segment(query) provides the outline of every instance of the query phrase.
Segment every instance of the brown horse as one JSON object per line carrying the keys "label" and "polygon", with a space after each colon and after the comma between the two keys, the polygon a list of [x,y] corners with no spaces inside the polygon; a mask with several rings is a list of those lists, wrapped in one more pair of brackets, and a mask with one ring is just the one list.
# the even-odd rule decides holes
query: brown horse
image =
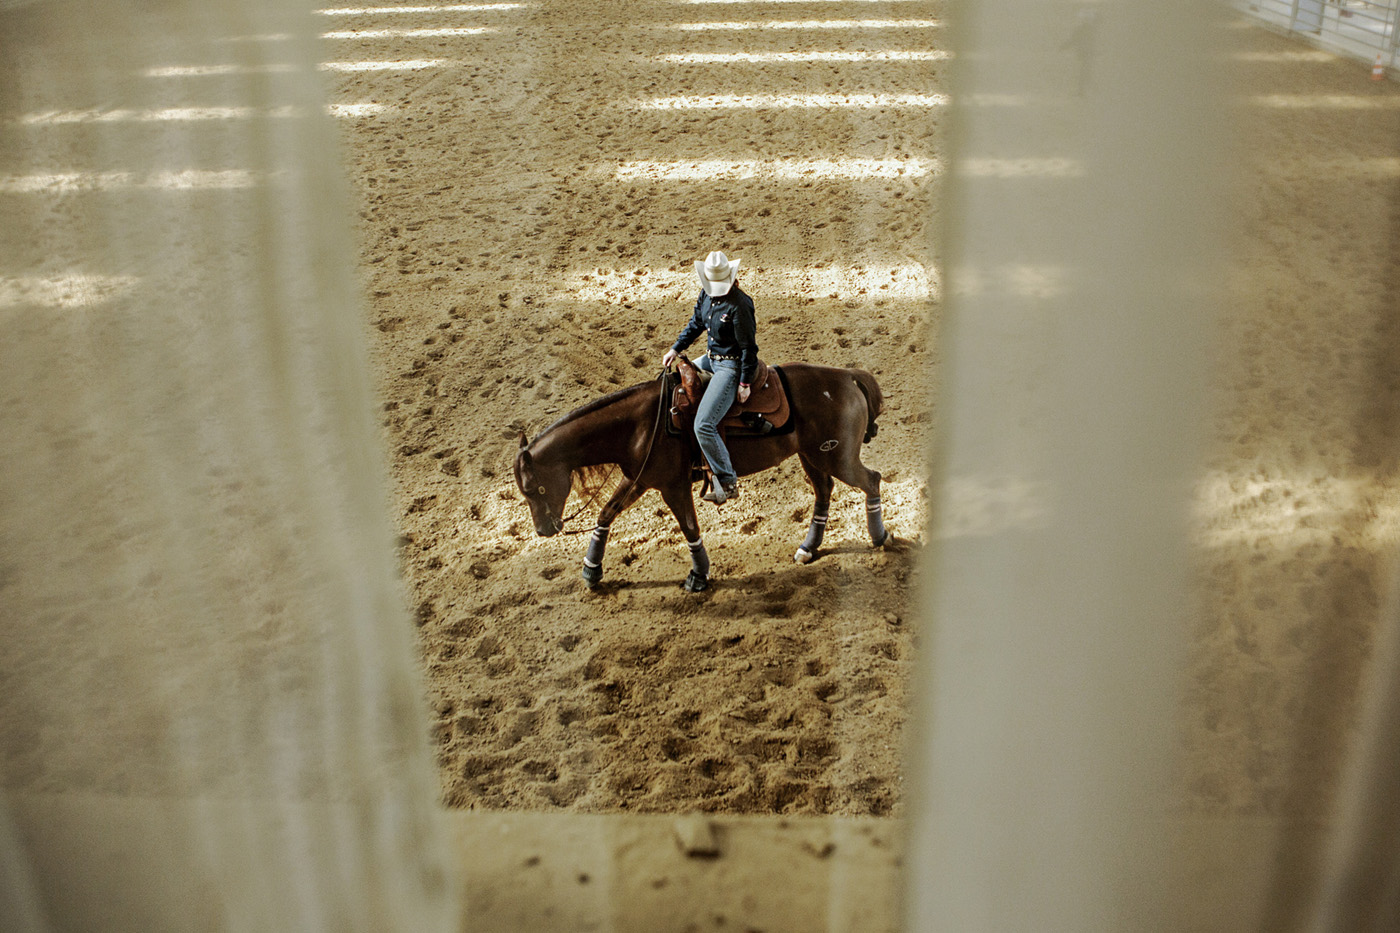
{"label": "brown horse", "polygon": [[[576,475],[616,464],[626,479],[600,511],[584,560],[583,576],[590,589],[601,581],[603,557],[612,520],[650,489],[657,489],[677,520],[691,551],[692,568],[683,585],[694,593],[708,588],[709,560],[700,535],[692,492],[696,444],[692,433],[674,437],[664,427],[669,411],[667,381],[664,377],[623,389],[578,408],[550,425],[531,442],[522,434],[514,468],[516,481],[528,504],[538,535],[549,537],[563,530],[563,511]],[[822,542],[835,478],[866,493],[868,526],[873,546],[881,547],[891,539],[880,514],[880,473],[863,466],[859,449],[875,435],[884,399],[875,378],[867,371],[797,363],[780,367],[789,393],[792,428],[760,436],[727,435],[726,441],[736,473],[743,476],[771,468],[796,453],[816,494],[813,518],[794,559],[803,564],[813,559]]]}

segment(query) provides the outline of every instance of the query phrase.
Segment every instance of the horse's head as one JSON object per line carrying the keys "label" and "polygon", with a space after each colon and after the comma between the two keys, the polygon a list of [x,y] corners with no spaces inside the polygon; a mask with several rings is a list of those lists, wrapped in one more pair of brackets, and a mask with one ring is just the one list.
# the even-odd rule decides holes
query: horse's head
{"label": "horse's head", "polygon": [[522,432],[520,446],[514,465],[515,479],[529,507],[537,534],[543,537],[551,536],[563,530],[563,510],[571,489],[572,481],[571,471],[557,464],[542,463],[531,456],[527,439]]}

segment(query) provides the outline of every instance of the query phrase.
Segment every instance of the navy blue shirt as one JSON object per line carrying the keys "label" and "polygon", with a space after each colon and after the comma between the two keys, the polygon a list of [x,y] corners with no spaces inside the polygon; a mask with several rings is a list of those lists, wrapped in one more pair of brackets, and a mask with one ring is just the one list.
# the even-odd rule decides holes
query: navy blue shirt
{"label": "navy blue shirt", "polygon": [[757,361],[756,322],[754,304],[751,298],[735,284],[726,295],[712,297],[702,290],[696,304],[693,315],[672,346],[678,352],[682,352],[703,333],[708,333],[707,352],[712,359],[717,356],[735,357],[740,360],[740,382],[745,385],[749,384],[755,372]]}

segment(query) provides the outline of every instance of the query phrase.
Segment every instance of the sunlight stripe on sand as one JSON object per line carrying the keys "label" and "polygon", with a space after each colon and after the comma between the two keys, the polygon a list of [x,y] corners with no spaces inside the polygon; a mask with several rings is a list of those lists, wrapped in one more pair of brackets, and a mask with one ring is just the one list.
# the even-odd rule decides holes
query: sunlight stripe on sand
{"label": "sunlight stripe on sand", "polygon": [[1242,51],[1229,54],[1228,58],[1236,61],[1256,63],[1313,63],[1330,62],[1338,60],[1337,56],[1323,51],[1296,51],[1276,52]]}
{"label": "sunlight stripe on sand", "polygon": [[323,34],[322,38],[336,40],[340,39],[349,40],[396,38],[436,38],[473,36],[492,33],[498,31],[490,27],[439,27],[435,28],[371,29],[354,29],[328,32]]}
{"label": "sunlight stripe on sand", "polygon": [[1400,492],[1374,476],[1288,475],[1264,477],[1212,472],[1197,484],[1194,507],[1197,540],[1206,547],[1223,547],[1244,544],[1254,548],[1269,546],[1294,548],[1309,543],[1336,544],[1338,535],[1345,536],[1347,546],[1393,547],[1400,538]]}
{"label": "sunlight stripe on sand", "polygon": [[840,62],[845,63],[910,61],[918,62],[948,60],[952,53],[935,50],[910,50],[906,51],[822,51],[800,52],[706,52],[669,54],[658,56],[656,60],[665,62],[687,64]]}
{"label": "sunlight stripe on sand", "polygon": [[948,289],[951,294],[962,296],[997,294],[1029,299],[1043,300],[1061,296],[1068,291],[1071,278],[1071,269],[1062,266],[1041,264],[1010,263],[988,268],[963,266],[951,271],[948,277]]}
{"label": "sunlight stripe on sand", "polygon": [[409,71],[433,68],[445,68],[461,66],[462,62],[454,60],[434,59],[423,59],[421,60],[386,61],[324,62],[318,66],[321,70],[347,73],[389,71]]}
{"label": "sunlight stripe on sand", "polygon": [[173,78],[219,76],[258,74],[273,74],[292,73],[297,70],[292,65],[284,64],[243,65],[235,64],[205,64],[198,65],[153,67],[143,72],[144,76],[155,78]]}
{"label": "sunlight stripe on sand", "polygon": [[1298,179],[1318,183],[1331,179],[1354,178],[1400,178],[1400,157],[1343,157],[1326,159],[1291,160],[1286,163],[1264,162],[1261,167],[1262,171],[1272,176]]}
{"label": "sunlight stripe on sand", "polygon": [[388,112],[392,109],[384,105],[372,103],[348,103],[346,104],[332,104],[327,107],[327,112],[333,117],[353,119],[374,116]]}
{"label": "sunlight stripe on sand", "polygon": [[[872,263],[867,265],[848,265],[820,268],[744,268],[740,281],[746,291],[768,297],[805,297],[836,300],[911,299],[920,300],[936,297],[938,288],[933,279],[933,270],[921,264],[888,265]],[[698,292],[697,280],[692,272],[636,270],[632,271],[598,269],[574,273],[567,282],[566,296],[576,300],[597,301],[676,299],[683,300]]]}
{"label": "sunlight stripe on sand", "polygon": [[1246,102],[1257,106],[1275,109],[1335,109],[1348,110],[1400,108],[1400,96],[1341,95],[1303,94],[1294,95],[1278,94],[1276,95],[1262,95],[1246,98]]}
{"label": "sunlight stripe on sand", "polygon": [[971,158],[960,161],[953,167],[953,174],[963,177],[986,178],[1075,178],[1086,175],[1086,167],[1077,160],[1059,157],[1034,157],[1030,158]]}
{"label": "sunlight stripe on sand", "polygon": [[780,95],[719,95],[658,98],[633,102],[630,106],[642,110],[697,109],[731,109],[840,108],[873,109],[884,107],[927,107],[946,106],[949,100],[948,95],[938,94],[923,95],[919,94],[784,94]]}
{"label": "sunlight stripe on sand", "polygon": [[126,109],[98,110],[48,111],[21,116],[20,123],[30,126],[143,122],[186,122],[249,119],[257,113],[252,107],[204,107],[200,108],[167,108],[155,110],[136,110]]}
{"label": "sunlight stripe on sand", "polygon": [[809,20],[805,21],[785,21],[763,22],[754,21],[685,23],[667,27],[683,31],[733,31],[756,30],[828,30],[851,29],[922,29],[941,28],[943,23],[936,20]]}
{"label": "sunlight stripe on sand", "polygon": [[842,159],[792,160],[709,160],[637,161],[620,164],[614,172],[614,178],[621,181],[680,181],[770,179],[793,180],[826,180],[920,178],[938,170],[935,162],[918,159],[875,159],[847,158]]}
{"label": "sunlight stripe on sand", "polygon": [[[144,76],[154,78],[187,78],[292,73],[299,70],[290,65],[281,64],[248,65],[230,64],[209,64],[203,65],[165,66],[145,70]],[[440,59],[422,59],[418,60],[338,62],[324,62],[317,65],[320,70],[338,72],[391,71],[398,70],[419,70],[437,67],[447,67],[458,63]]]}
{"label": "sunlight stripe on sand", "polygon": [[258,183],[258,176],[245,170],[211,171],[196,170],[139,174],[128,172],[79,172],[0,176],[0,194],[62,194],[129,189],[200,190],[231,190],[251,188]]}
{"label": "sunlight stripe on sand", "polygon": [[139,284],[139,278],[124,276],[108,276],[84,274],[71,274],[53,277],[12,277],[0,276],[0,309],[28,305],[64,309],[76,309],[94,306],[125,295]]}
{"label": "sunlight stripe on sand", "polygon": [[672,0],[679,5],[737,5],[741,4],[756,5],[765,5],[785,3],[800,3],[806,5],[812,5],[825,2],[834,3],[841,3],[845,5],[856,3],[876,3],[883,4],[899,2],[921,2],[921,0]]}
{"label": "sunlight stripe on sand", "polygon": [[[19,123],[28,126],[52,126],[94,124],[223,121],[250,119],[260,117],[280,119],[301,117],[305,112],[298,108],[284,107],[263,111],[248,107],[209,107],[205,108],[175,108],[141,111],[123,109],[107,110],[50,111],[27,114],[19,118]],[[370,103],[330,104],[325,111],[335,117],[361,117],[374,115],[390,109],[384,105]]]}
{"label": "sunlight stripe on sand", "polygon": [[490,3],[486,4],[454,4],[403,6],[389,6],[346,8],[327,8],[316,11],[319,15],[334,16],[355,16],[434,13],[465,13],[506,11],[524,8],[530,4],[516,3]]}

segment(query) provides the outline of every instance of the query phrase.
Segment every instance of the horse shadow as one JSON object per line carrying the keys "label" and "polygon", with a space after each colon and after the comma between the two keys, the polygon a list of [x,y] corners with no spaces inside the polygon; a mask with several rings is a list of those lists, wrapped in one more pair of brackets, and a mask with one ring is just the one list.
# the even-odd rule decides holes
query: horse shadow
{"label": "horse shadow", "polygon": [[[828,575],[829,571],[837,569],[822,559],[845,555],[870,556],[879,552],[868,545],[853,543],[818,550],[812,561],[805,564],[793,563],[736,576],[729,575],[711,578],[708,588],[700,593],[684,593],[686,600],[693,600],[698,607],[737,591],[761,596],[766,593],[796,592]],[[592,588],[580,587],[588,598],[602,599],[628,592],[682,592],[681,582],[674,579],[620,579],[606,578]],[[892,535],[881,550],[896,557],[899,569],[907,570],[912,568],[923,548],[922,543]]]}

